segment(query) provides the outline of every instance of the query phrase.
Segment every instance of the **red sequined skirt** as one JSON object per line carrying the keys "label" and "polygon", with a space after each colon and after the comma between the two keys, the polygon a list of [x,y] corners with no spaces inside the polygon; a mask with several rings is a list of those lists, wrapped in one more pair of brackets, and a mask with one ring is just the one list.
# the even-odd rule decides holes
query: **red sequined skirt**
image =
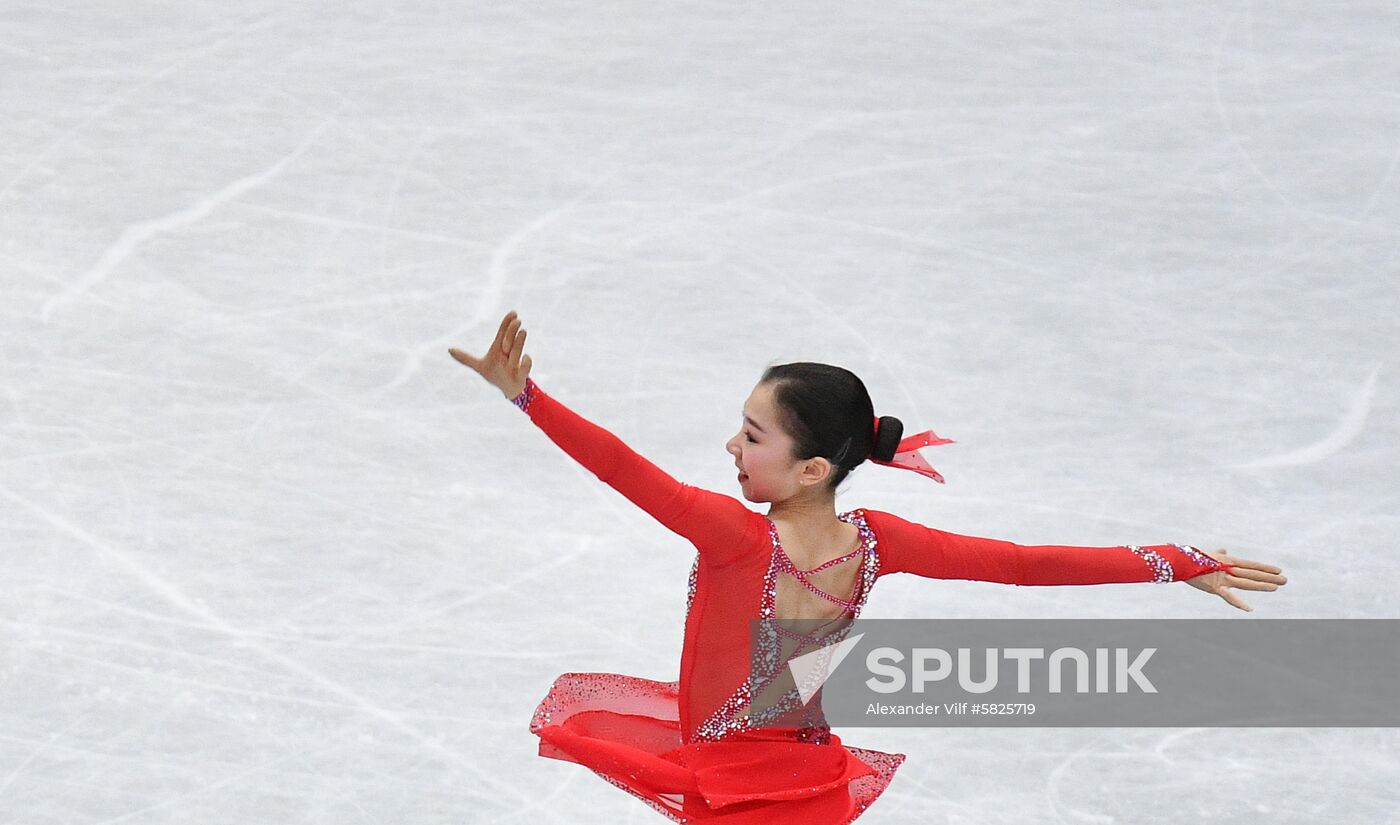
{"label": "red sequined skirt", "polygon": [[567,673],[559,677],[534,713],[529,729],[540,737],[539,755],[582,764],[612,784],[632,794],[675,822],[713,822],[733,825],[844,825],[858,818],[885,789],[906,756],[844,746],[834,732],[824,745],[800,740],[801,731],[791,728],[741,730],[714,741],[684,742],[680,729],[678,684],[610,673]]}

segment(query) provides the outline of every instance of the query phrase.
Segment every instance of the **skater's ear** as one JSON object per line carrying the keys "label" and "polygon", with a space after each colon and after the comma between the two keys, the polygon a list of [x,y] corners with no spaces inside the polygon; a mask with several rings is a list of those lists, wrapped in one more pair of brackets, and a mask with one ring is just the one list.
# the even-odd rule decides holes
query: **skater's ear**
{"label": "skater's ear", "polygon": [[834,464],[825,458],[816,457],[802,461],[799,473],[799,483],[803,486],[809,486],[825,484],[835,470]]}

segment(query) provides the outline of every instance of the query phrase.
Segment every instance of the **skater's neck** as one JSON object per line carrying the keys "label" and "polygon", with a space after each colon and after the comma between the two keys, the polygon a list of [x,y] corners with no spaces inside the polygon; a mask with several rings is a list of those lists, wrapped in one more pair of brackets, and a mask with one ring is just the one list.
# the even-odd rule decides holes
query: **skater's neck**
{"label": "skater's neck", "polygon": [[808,496],[796,496],[771,504],[768,516],[770,520],[784,524],[791,532],[803,537],[818,539],[838,534],[843,528],[835,510],[834,494],[815,494]]}

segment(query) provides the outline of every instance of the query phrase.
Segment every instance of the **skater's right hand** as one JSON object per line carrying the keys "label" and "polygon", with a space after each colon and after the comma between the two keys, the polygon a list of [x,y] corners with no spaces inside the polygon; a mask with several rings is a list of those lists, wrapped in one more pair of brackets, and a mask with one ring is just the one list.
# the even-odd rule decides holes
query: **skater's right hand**
{"label": "skater's right hand", "polygon": [[1288,582],[1280,567],[1271,564],[1234,557],[1222,548],[1214,552],[1203,552],[1211,558],[1228,565],[1228,569],[1209,572],[1184,580],[1190,585],[1209,593],[1217,595],[1236,608],[1252,612],[1252,608],[1232,592],[1232,588],[1263,591],[1274,591]]}
{"label": "skater's right hand", "polygon": [[513,399],[523,391],[532,363],[530,356],[522,354],[526,333],[515,311],[511,310],[503,319],[488,353],[484,356],[477,357],[456,348],[449,348],[449,353],[453,358],[478,372],[482,377],[502,391],[507,399]]}

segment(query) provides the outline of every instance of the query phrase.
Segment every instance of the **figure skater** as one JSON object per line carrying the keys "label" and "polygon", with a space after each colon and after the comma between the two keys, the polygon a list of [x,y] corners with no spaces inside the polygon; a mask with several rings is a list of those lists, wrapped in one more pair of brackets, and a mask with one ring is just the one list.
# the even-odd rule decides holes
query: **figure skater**
{"label": "figure skater", "polygon": [[530,720],[542,756],[580,763],[674,821],[731,825],[843,824],[856,820],[885,789],[905,756],[848,746],[821,719],[790,725],[759,724],[750,718],[750,623],[754,619],[824,620],[850,624],[859,614],[878,578],[893,573],[1029,585],[1185,581],[1239,609],[1251,610],[1233,590],[1273,591],[1287,581],[1276,566],[1177,544],[1110,547],[1031,546],[948,533],[877,510],[835,511],[836,486],[866,459],[943,480],[915,451],[948,441],[927,432],[905,439],[897,417],[876,417],[866,388],[857,376],[839,367],[805,362],[769,367],[744,402],[741,428],[724,446],[736,465],[739,488],[748,502],[770,504],[765,517],[733,497],[679,483],[606,430],[582,418],[534,384],[521,321],[513,310],[504,317],[488,352],[480,357],[452,348],[449,353],[498,388],[564,451],[666,527],[690,541],[698,551],[690,573],[678,679],[667,683],[612,673],[565,673],[556,680]]}

